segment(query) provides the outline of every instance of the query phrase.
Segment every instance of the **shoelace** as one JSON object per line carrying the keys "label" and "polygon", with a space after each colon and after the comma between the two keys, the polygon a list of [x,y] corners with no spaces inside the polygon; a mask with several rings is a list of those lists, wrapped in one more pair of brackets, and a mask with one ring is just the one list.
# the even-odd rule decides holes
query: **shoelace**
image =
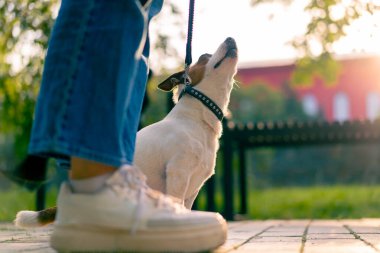
{"label": "shoelace", "polygon": [[168,196],[166,196],[160,192],[154,190],[150,188],[146,183],[146,177],[139,169],[132,167],[127,166],[120,169],[118,173],[121,176],[114,179],[112,187],[123,197],[129,196],[131,191],[135,190],[137,193],[138,203],[135,212],[135,217],[134,222],[132,225],[131,234],[135,234],[135,233],[142,218],[142,211],[144,200],[145,195],[154,201],[155,205],[158,209],[168,209],[174,212],[180,212],[186,208],[180,204],[180,201]]}

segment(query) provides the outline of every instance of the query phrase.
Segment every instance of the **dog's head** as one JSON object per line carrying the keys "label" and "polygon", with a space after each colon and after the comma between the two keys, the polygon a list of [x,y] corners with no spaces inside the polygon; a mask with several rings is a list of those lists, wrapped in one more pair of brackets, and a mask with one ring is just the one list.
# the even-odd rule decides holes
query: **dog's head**
{"label": "dog's head", "polygon": [[[207,90],[214,89],[231,90],[232,86],[232,80],[237,70],[238,52],[235,40],[232,38],[227,38],[219,47],[213,55],[207,54],[203,54],[194,65],[190,67],[189,74],[192,86],[196,86],[200,89],[207,92]],[[169,91],[178,86],[184,84],[184,71],[181,71],[172,75],[157,86],[164,91]],[[176,96],[174,100],[177,100]]]}

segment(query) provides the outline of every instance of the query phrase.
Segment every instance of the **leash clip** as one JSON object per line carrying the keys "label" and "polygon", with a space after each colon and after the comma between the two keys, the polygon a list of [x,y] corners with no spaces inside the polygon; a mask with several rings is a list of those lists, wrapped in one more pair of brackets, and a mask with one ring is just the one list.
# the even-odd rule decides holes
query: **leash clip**
{"label": "leash clip", "polygon": [[185,86],[190,85],[191,83],[191,79],[189,73],[189,65],[185,64],[185,71],[183,76],[184,78],[184,82]]}

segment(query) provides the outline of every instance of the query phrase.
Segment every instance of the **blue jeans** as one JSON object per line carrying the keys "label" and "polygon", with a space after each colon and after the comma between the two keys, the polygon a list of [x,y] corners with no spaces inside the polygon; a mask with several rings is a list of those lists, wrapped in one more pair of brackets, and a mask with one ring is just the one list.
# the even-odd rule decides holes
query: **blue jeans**
{"label": "blue jeans", "polygon": [[148,23],[151,18],[160,11],[164,0],[153,0],[149,6],[142,6],[138,0],[63,0],[50,40],[45,63],[41,87],[35,113],[35,117],[29,149],[29,153],[52,156],[65,159],[74,156],[115,166],[133,163],[133,158],[136,134],[145,90],[148,71],[147,61],[149,54]]}

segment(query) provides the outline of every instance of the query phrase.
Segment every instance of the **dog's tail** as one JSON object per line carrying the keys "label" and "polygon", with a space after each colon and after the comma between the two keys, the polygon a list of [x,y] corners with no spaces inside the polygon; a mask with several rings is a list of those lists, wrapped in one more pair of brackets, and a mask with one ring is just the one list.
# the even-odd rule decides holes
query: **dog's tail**
{"label": "dog's tail", "polygon": [[17,213],[16,218],[13,223],[18,227],[39,227],[47,225],[54,222],[57,210],[56,206],[51,208],[46,209],[39,211],[21,211]]}

